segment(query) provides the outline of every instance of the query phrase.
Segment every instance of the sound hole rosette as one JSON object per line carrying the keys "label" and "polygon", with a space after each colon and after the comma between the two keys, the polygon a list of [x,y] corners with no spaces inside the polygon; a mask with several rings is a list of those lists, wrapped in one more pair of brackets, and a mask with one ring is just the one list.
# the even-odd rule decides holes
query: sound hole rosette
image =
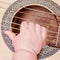
{"label": "sound hole rosette", "polygon": [[[3,38],[7,44],[7,45],[11,45],[8,47],[13,50],[11,51],[14,51],[14,47],[13,49],[11,41],[9,38],[9,37],[6,36],[3,32],[3,31],[8,30],[12,30],[15,34],[16,32],[19,33],[19,29],[18,31],[13,29],[14,28],[16,28],[16,27],[19,28],[19,26],[17,27],[18,26],[14,26],[13,22],[14,24],[16,22],[17,23],[16,21],[18,20],[15,20],[15,17],[19,11],[14,15],[14,16],[12,20],[13,21],[8,21],[7,19],[7,22],[11,22],[12,23],[8,23],[4,22],[5,18],[3,20],[1,25],[4,25],[2,26],[1,26],[2,34]],[[60,49],[58,48],[47,46],[46,47],[42,49],[41,53],[40,53],[38,58],[40,59],[48,57],[52,55],[58,51]],[[47,8],[46,10],[50,13],[51,13]],[[10,28],[5,27],[3,26],[8,26]],[[22,22],[21,19],[19,24]],[[11,16],[10,14],[9,17]],[[8,38],[8,42],[7,40]],[[35,7],[36,7],[36,6],[35,5]],[[41,6],[40,5],[40,7],[41,7]],[[45,9],[45,8],[44,7],[44,9]],[[21,10],[20,9],[20,11],[21,11]],[[11,11],[11,13],[12,13],[12,12]],[[21,17],[22,17],[22,16],[21,15]],[[54,19],[55,19],[55,18],[54,17]],[[32,22],[33,22],[33,21],[32,20]],[[52,22],[52,24],[53,24],[53,23]],[[43,26],[44,26],[44,25],[43,24]],[[48,29],[48,26],[47,27]],[[13,28],[12,28],[12,27],[13,27]]]}

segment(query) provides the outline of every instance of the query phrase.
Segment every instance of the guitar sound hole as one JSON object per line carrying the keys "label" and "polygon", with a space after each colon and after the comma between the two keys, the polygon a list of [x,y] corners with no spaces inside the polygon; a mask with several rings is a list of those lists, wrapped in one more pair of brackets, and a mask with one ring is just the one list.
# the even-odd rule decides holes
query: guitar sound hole
{"label": "guitar sound hole", "polygon": [[[12,26],[11,24],[12,28],[12,30],[15,34],[16,32],[16,35],[20,33],[20,25],[22,21],[26,21],[36,23],[41,25],[42,26],[46,27],[47,31],[48,31],[47,34],[47,39],[45,43],[44,41],[44,45],[43,48],[46,44],[47,45],[51,42],[55,41],[55,37],[58,29],[57,26],[57,22],[55,16],[47,9],[43,7],[35,5],[30,5],[32,6],[28,6],[23,8],[17,12],[12,21]],[[15,23],[15,24],[14,25],[14,23]],[[56,32],[56,33],[55,34],[55,32]]]}

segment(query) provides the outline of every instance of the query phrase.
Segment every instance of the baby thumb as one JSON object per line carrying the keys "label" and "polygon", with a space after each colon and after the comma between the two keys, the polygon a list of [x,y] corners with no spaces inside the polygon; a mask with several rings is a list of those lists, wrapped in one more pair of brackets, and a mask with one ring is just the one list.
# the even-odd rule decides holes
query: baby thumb
{"label": "baby thumb", "polygon": [[6,34],[12,41],[15,36],[15,34],[11,31],[4,31],[5,35]]}

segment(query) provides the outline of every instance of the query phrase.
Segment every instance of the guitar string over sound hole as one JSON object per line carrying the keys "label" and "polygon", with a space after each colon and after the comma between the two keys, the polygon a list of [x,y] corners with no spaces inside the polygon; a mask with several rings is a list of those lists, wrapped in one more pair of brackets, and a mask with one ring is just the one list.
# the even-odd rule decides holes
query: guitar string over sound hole
{"label": "guitar string over sound hole", "polygon": [[[50,46],[60,48],[60,44],[59,44],[60,42],[60,38],[58,38],[56,37],[58,37],[58,30],[59,26],[58,28],[58,23],[55,15],[54,15],[47,9],[43,7],[35,5],[31,5],[31,6],[24,7],[16,13],[12,21],[11,28],[12,26],[12,33],[13,31],[16,35],[20,33],[20,25],[22,21],[32,22],[36,24],[36,23],[41,25],[42,26],[46,27],[47,31],[47,38],[45,42],[44,43],[43,49],[46,45]],[[58,39],[58,41],[58,43],[55,42],[57,42],[57,40]],[[55,44],[58,44],[59,45],[57,45]]]}

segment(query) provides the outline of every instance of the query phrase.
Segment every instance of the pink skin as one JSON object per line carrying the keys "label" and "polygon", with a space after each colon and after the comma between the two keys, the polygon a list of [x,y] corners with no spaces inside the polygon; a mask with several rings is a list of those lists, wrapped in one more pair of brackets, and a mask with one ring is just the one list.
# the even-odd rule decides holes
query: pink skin
{"label": "pink skin", "polygon": [[37,53],[38,55],[41,50],[43,41],[46,39],[46,29],[38,24],[31,23],[31,21],[28,25],[27,22],[24,21],[21,23],[20,32],[17,36],[12,32],[10,31],[5,31],[5,32],[9,37],[12,41],[14,49],[15,49],[15,54],[14,52],[13,60],[37,60]]}

